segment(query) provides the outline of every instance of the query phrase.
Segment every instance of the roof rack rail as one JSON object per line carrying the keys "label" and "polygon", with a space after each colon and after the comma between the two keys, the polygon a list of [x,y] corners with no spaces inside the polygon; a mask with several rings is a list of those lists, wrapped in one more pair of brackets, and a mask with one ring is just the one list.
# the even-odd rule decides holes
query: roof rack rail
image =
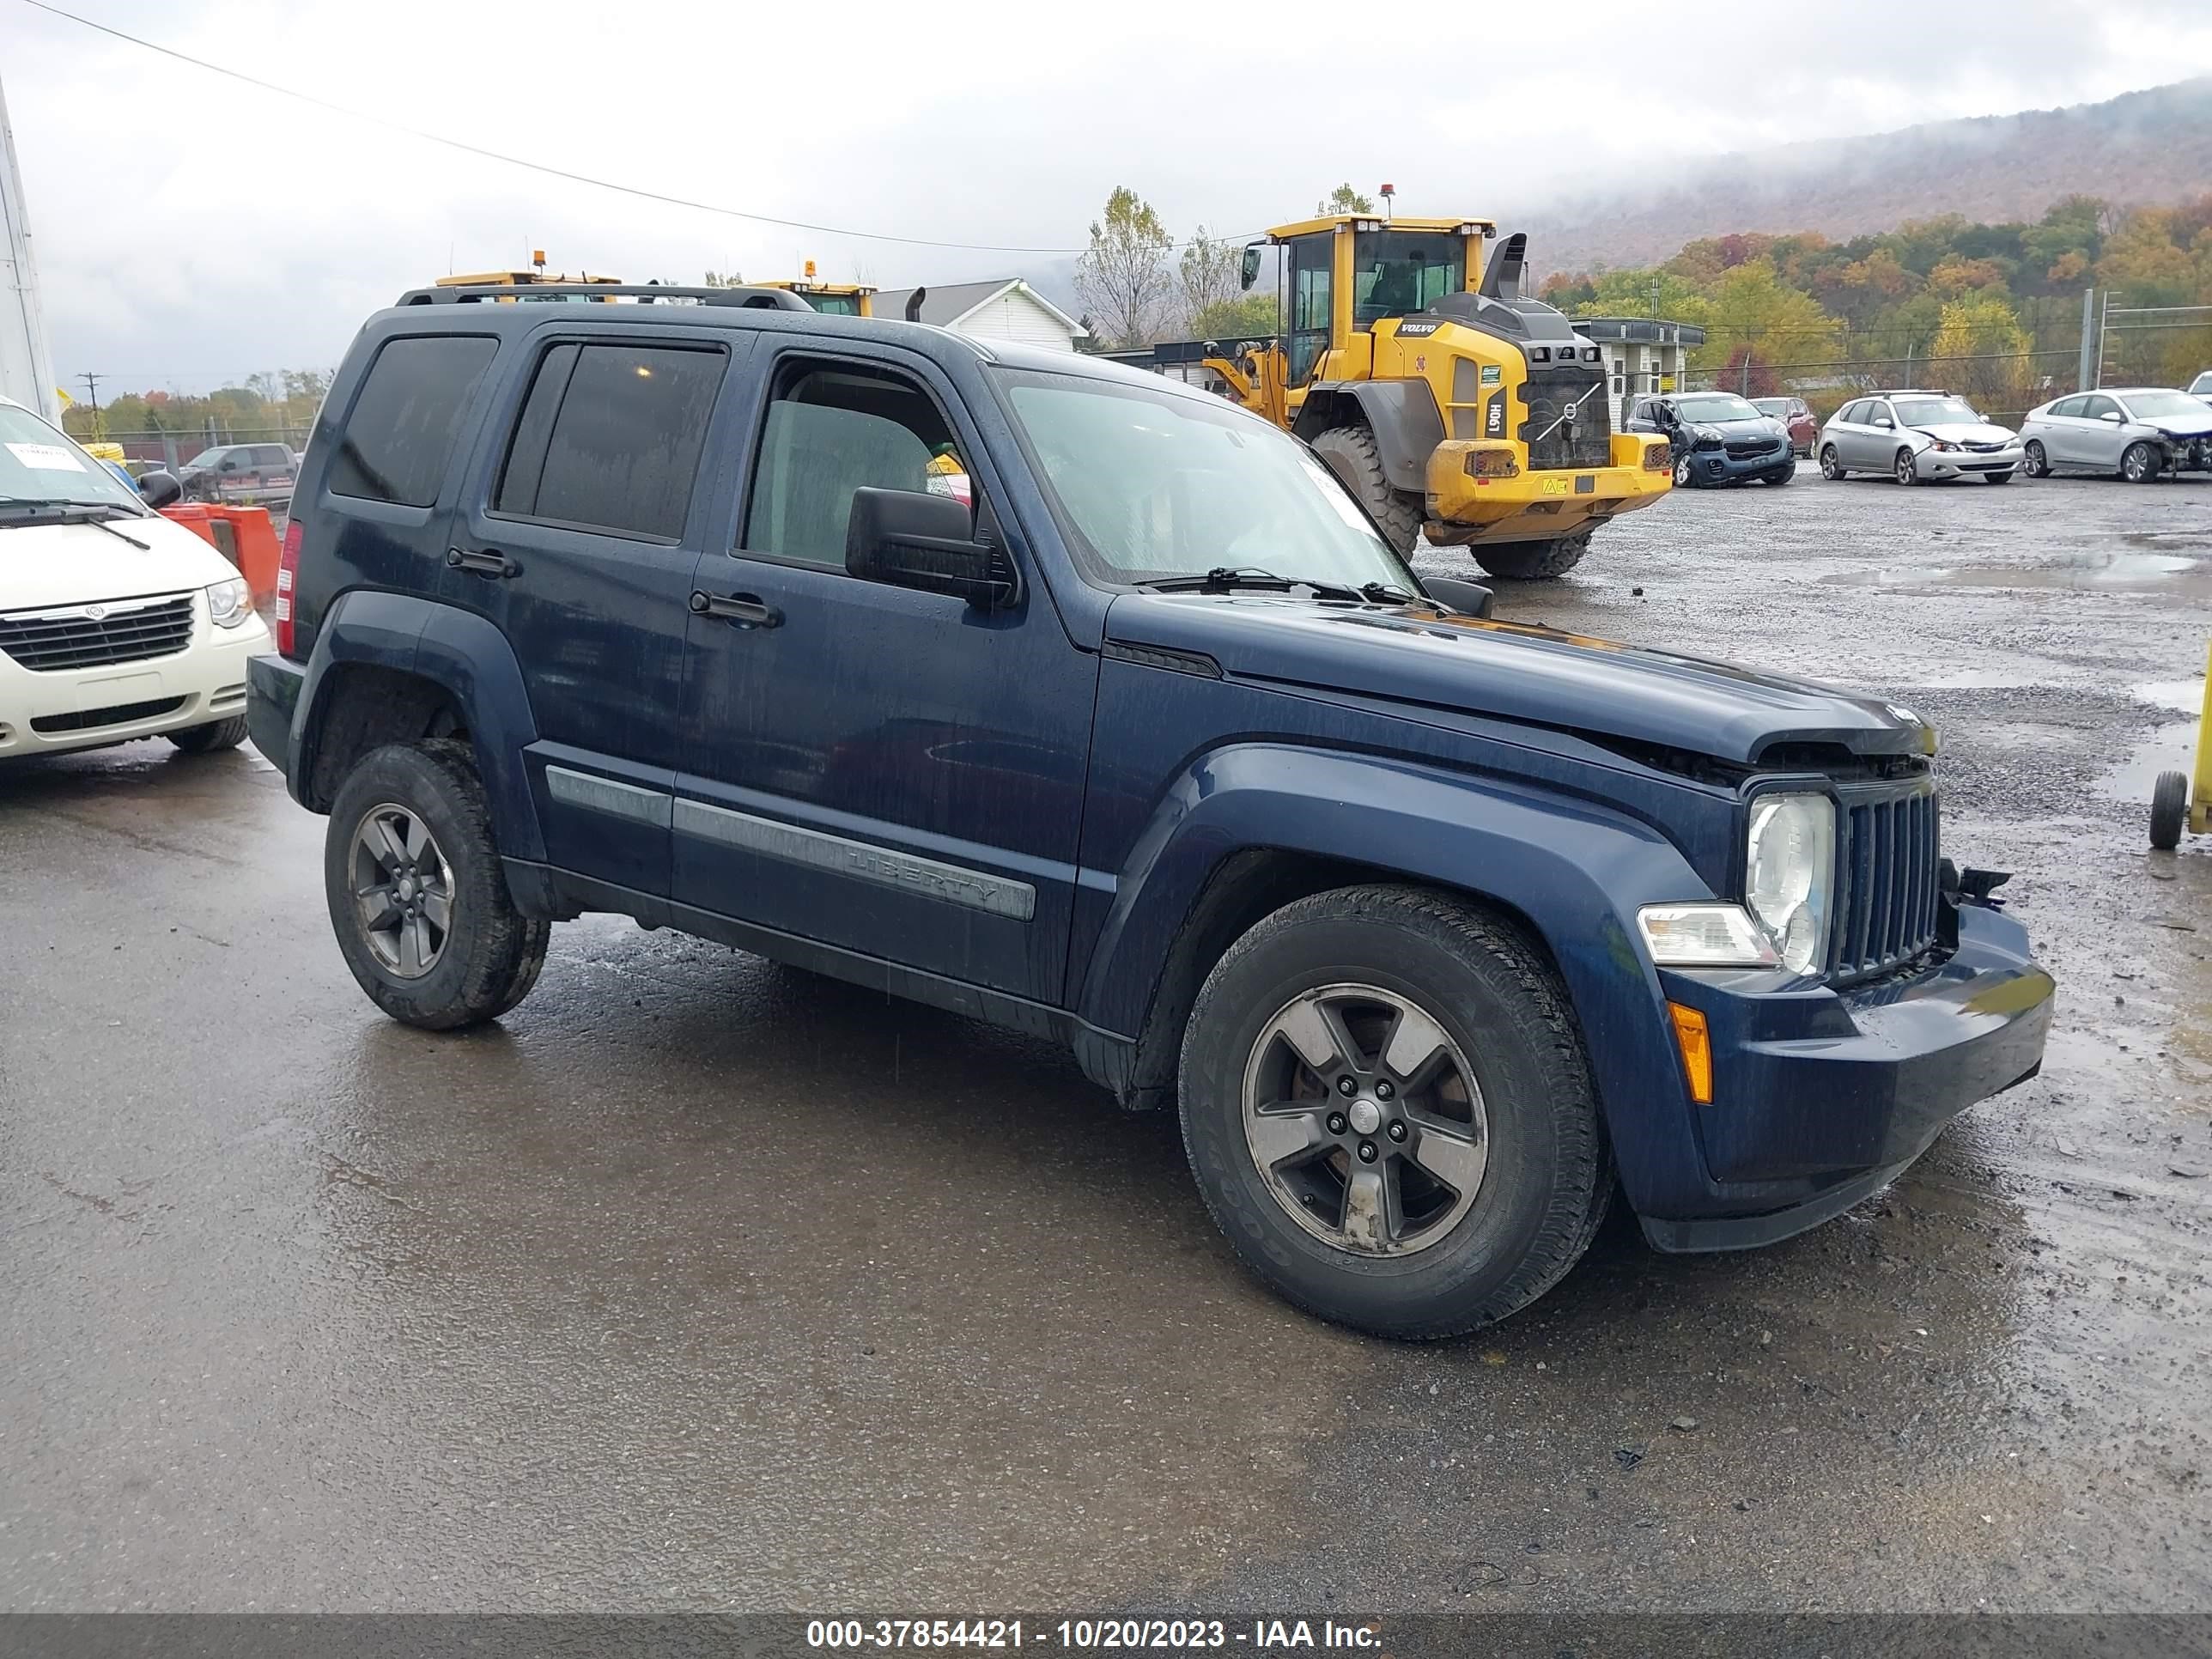
{"label": "roof rack rail", "polygon": [[527,301],[556,296],[599,300],[612,296],[634,296],[641,300],[679,299],[710,305],[745,308],[772,308],[811,313],[813,308],[794,292],[757,287],[683,287],[668,285],[548,283],[523,284],[489,284],[416,289],[404,293],[398,302],[402,306],[466,303],[505,301]]}

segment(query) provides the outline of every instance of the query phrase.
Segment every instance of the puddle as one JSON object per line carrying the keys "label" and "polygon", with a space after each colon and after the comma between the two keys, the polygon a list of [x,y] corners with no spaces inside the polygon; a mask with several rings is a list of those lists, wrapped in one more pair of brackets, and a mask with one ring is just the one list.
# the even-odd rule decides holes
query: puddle
{"label": "puddle", "polygon": [[2111,769],[2100,781],[2097,790],[2105,797],[2148,809],[2157,775],[2172,769],[2189,773],[2195,722],[2191,720],[2160,726],[2133,746],[2126,757]]}
{"label": "puddle", "polygon": [[2113,590],[2191,591],[2212,598],[2212,562],[2170,553],[2106,551],[2076,553],[2039,565],[1921,566],[1839,573],[1823,578],[1826,582],[1847,585]]}
{"label": "puddle", "polygon": [[2129,695],[2138,701],[2193,717],[2197,716],[2203,705],[2205,684],[2202,679],[2146,683],[2128,687]]}

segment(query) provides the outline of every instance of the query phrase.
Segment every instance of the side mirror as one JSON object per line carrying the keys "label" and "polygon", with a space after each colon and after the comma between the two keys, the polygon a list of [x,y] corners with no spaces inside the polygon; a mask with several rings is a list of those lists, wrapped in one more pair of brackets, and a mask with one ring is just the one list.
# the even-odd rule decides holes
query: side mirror
{"label": "side mirror", "polygon": [[2101,413],[2098,418],[2103,421],[2116,423],[2120,423],[2122,420],[2121,415],[2116,411],[2110,410]]}
{"label": "side mirror", "polygon": [[1240,272],[1240,288],[1248,291],[1255,285],[1260,272],[1262,256],[1262,244],[1254,243],[1247,246],[1243,251]]}
{"label": "side mirror", "polygon": [[1893,429],[1894,422],[1889,416],[1883,415],[1874,417],[1872,424],[1879,428]]}
{"label": "side mirror", "polygon": [[854,491],[848,522],[845,562],[848,573],[860,579],[959,598],[984,610],[1009,607],[1020,595],[1012,563],[1002,550],[976,539],[972,511],[957,500],[933,494],[863,487]]}
{"label": "side mirror", "polygon": [[166,471],[154,470],[139,477],[136,485],[142,499],[148,506],[158,510],[174,503],[182,497],[183,487],[179,479]]}
{"label": "side mirror", "polygon": [[1424,578],[1421,586],[1431,598],[1456,613],[1487,619],[1492,615],[1494,597],[1490,587],[1472,581],[1443,578]]}

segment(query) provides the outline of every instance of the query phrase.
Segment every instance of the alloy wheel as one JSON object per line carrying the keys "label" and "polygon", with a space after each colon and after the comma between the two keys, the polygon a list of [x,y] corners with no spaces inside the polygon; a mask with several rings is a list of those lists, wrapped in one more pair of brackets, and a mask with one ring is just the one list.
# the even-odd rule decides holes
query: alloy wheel
{"label": "alloy wheel", "polygon": [[2025,446],[2024,459],[2025,469],[2032,477],[2041,477],[2048,475],[2049,466],[2044,448],[2039,441],[2031,441]]}
{"label": "alloy wheel", "polygon": [[396,977],[415,980],[430,973],[441,957],[452,927],[453,881],[450,866],[420,815],[409,807],[386,802],[363,814],[354,834],[349,864],[350,885],[363,938],[380,966]]}
{"label": "alloy wheel", "polygon": [[1691,483],[1692,472],[1689,459],[1686,457],[1675,459],[1674,469],[1674,484],[1678,487],[1686,487]]}
{"label": "alloy wheel", "polygon": [[1911,452],[1901,449],[1897,455],[1894,468],[1894,474],[1897,483],[1903,485],[1909,485],[1914,483],[1917,477],[1916,465]]}
{"label": "alloy wheel", "polygon": [[1843,477],[1844,470],[1840,465],[1838,454],[1835,446],[1830,445],[1822,449],[1820,459],[1820,469],[1825,478],[1832,482],[1838,480]]}
{"label": "alloy wheel", "polygon": [[1429,1249],[1448,1237],[1475,1202],[1487,1163],[1489,1138],[1482,1097],[1465,1054],[1434,1017],[1400,994],[1363,983],[1336,983],[1300,993],[1267,1021],[1250,1051],[1243,1085],[1243,1120],[1247,1147],[1270,1195],[1303,1230],[1333,1248],[1368,1257],[1404,1257]]}

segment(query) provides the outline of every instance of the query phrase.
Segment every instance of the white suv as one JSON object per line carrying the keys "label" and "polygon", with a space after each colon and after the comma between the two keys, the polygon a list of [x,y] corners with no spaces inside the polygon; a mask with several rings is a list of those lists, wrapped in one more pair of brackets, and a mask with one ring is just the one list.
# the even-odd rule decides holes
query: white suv
{"label": "white suv", "polygon": [[207,542],[149,510],[113,472],[30,410],[0,398],[0,759],[91,747],[157,735],[194,754],[233,747],[245,738],[246,659],[271,644],[238,571]]}

